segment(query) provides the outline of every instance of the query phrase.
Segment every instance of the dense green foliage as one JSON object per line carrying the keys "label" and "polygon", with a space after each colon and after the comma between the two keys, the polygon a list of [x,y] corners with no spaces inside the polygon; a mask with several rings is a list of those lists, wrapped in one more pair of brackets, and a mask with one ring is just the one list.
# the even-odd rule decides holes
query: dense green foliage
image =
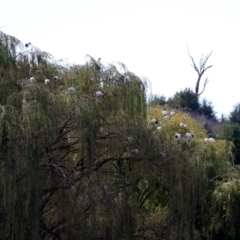
{"label": "dense green foliage", "polygon": [[174,96],[173,97],[168,99],[168,103],[171,107],[176,108],[182,109],[183,108],[188,108],[192,110],[192,111],[196,111],[198,110],[200,106],[198,97],[196,95],[191,89],[187,88],[182,91],[176,92]]}
{"label": "dense green foliage", "polygon": [[232,112],[230,112],[230,114],[229,119],[231,123],[235,123],[240,124],[240,103],[239,103],[235,106],[234,107],[234,108]]}
{"label": "dense green foliage", "polygon": [[149,101],[149,105],[152,106],[162,105],[161,106],[167,105],[171,107],[176,108],[180,111],[182,111],[189,112],[193,118],[202,123],[204,127],[207,131],[207,134],[210,136],[216,137],[217,133],[218,133],[221,126],[221,124],[217,118],[212,103],[203,98],[201,102],[200,102],[199,98],[191,89],[187,88],[185,90],[177,92],[174,96],[167,99],[166,98],[165,96],[158,96],[156,95],[152,97]]}
{"label": "dense green foliage", "polygon": [[209,119],[214,119],[212,120],[216,119],[216,114],[214,110],[214,108],[212,104],[212,102],[210,102],[205,99],[203,99],[200,105],[200,109],[199,107],[198,112],[201,115],[203,115],[207,117]]}
{"label": "dense green foliage", "polygon": [[230,112],[229,120],[227,121],[226,119],[225,121],[220,132],[219,132],[218,136],[220,139],[224,139],[233,142],[235,147],[234,147],[233,151],[235,158],[235,162],[236,164],[240,164],[240,104],[237,104],[234,108],[232,112]]}
{"label": "dense green foliage", "polygon": [[167,105],[167,100],[165,96],[160,96],[154,95],[149,101],[149,105],[151,106],[155,106],[159,105],[164,106],[166,103]]}
{"label": "dense green foliage", "polygon": [[233,142],[235,147],[233,152],[234,152],[235,157],[235,161],[238,163],[240,163],[240,150],[239,152],[240,146],[240,127],[238,124],[230,123],[225,123],[222,128],[218,135],[219,138],[222,139],[228,140]]}
{"label": "dense green foliage", "polygon": [[167,99],[165,96],[158,96],[156,95],[151,98],[149,102],[149,105],[153,106],[160,105],[164,106],[166,104],[173,108],[176,108],[180,110],[186,110],[191,111],[192,115],[196,115],[197,114],[203,116],[204,116],[208,119],[212,119],[212,120],[216,119],[216,114],[213,107],[212,103],[204,99],[200,102],[198,97],[196,95],[191,89],[187,88],[186,89],[182,91],[176,92],[174,96]]}
{"label": "dense green foliage", "polygon": [[[50,55],[32,47],[30,52],[15,38],[0,32],[0,71],[1,75],[0,114],[0,156],[1,164],[0,187],[0,235],[2,239],[182,239],[221,239],[240,239],[239,217],[240,213],[239,203],[240,179],[239,169],[233,165],[232,143],[224,140],[206,144],[203,139],[207,136],[206,130],[187,113],[177,111],[167,120],[161,111],[172,111],[167,105],[147,107],[144,82],[131,72],[120,73],[114,65],[104,66],[90,57],[85,65],[65,66],[56,61]],[[177,141],[174,136],[177,132],[183,136],[187,131],[195,135],[190,141],[183,137]],[[104,97],[95,96],[95,91],[103,91]],[[152,117],[159,121],[158,125],[150,124]],[[29,80],[32,75],[37,80],[33,84]],[[43,84],[46,78],[50,79],[50,85]],[[68,86],[73,86],[77,91],[69,91]],[[57,81],[52,80],[55,75],[60,76]],[[188,125],[184,128],[180,127],[181,122]],[[126,81],[126,76],[130,76],[130,81]]]}

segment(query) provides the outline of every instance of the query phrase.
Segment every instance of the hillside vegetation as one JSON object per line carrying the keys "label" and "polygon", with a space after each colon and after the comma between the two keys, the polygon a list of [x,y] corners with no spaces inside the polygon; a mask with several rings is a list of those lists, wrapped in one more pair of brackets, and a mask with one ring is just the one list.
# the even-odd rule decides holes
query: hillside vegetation
{"label": "hillside vegetation", "polygon": [[[102,66],[101,62],[89,57],[86,64],[69,66],[65,62],[57,61],[49,54],[41,51],[32,45],[25,47],[18,39],[0,32],[0,199],[0,239],[162,239],[240,239],[240,233],[240,179],[239,168],[234,165],[233,144],[229,141],[222,140],[206,143],[207,132],[202,124],[193,119],[186,111],[170,109],[169,105],[148,107],[146,102],[145,83],[137,76],[127,70],[122,74],[115,65]],[[186,132],[195,135],[190,140],[185,136]],[[181,139],[176,138],[174,134],[181,134]],[[45,85],[45,79],[49,79],[50,83]],[[180,123],[187,124],[181,128]],[[163,111],[168,112],[167,118]],[[99,97],[97,91],[102,91]],[[155,119],[155,123],[150,122]]]}

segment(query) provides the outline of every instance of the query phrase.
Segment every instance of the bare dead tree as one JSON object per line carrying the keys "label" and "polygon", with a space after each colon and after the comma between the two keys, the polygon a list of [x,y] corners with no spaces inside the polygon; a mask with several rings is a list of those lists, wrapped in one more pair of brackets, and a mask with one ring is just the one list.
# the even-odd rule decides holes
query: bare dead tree
{"label": "bare dead tree", "polygon": [[204,91],[206,86],[208,83],[208,78],[205,79],[203,89],[199,94],[199,87],[201,79],[205,71],[210,68],[214,66],[212,65],[206,67],[206,64],[208,60],[212,53],[212,51],[207,55],[202,55],[201,60],[200,58],[199,68],[197,67],[193,58],[190,54],[187,47],[188,54],[191,59],[192,63],[192,65],[191,65],[195,70],[198,74],[198,78],[196,83],[195,90],[196,97],[200,96]]}

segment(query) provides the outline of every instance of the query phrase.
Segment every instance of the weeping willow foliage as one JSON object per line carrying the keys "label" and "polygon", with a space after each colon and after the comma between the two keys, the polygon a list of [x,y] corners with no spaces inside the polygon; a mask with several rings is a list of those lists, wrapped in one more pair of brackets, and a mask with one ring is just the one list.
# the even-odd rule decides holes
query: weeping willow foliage
{"label": "weeping willow foliage", "polygon": [[[238,201],[239,181],[239,172],[232,163],[232,143],[224,141],[219,141],[209,144],[203,143],[207,131],[186,112],[177,112],[166,121],[162,113],[163,107],[146,108],[145,83],[138,77],[124,68],[124,74],[114,65],[105,66],[89,56],[86,64],[68,67],[57,61],[50,55],[34,47],[27,51],[19,40],[1,32],[0,52],[1,91],[0,104],[0,154],[1,164],[0,187],[0,235],[4,239],[186,239],[217,238],[220,233],[232,239],[238,236],[239,227],[235,221],[239,215]],[[187,131],[195,135],[190,141],[183,137],[179,141],[173,137],[178,132],[183,136]],[[156,118],[161,123],[156,126],[149,123],[152,118]],[[95,97],[95,91],[103,91],[104,97]],[[36,80],[35,84],[28,81],[32,75]],[[187,124],[188,128],[180,128],[180,122]],[[50,85],[43,84],[46,78],[50,79]],[[75,87],[76,91],[68,91],[69,86]],[[125,76],[130,76],[130,81],[126,81]],[[54,76],[60,77],[57,81],[53,80]],[[165,110],[170,111],[169,106],[164,106]]]}

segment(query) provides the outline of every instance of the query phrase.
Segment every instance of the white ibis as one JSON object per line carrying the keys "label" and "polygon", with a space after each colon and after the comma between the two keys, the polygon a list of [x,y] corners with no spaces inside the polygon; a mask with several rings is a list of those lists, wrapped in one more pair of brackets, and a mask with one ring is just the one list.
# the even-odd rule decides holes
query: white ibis
{"label": "white ibis", "polygon": [[137,149],[133,149],[131,152],[135,154],[136,154],[140,151]]}
{"label": "white ibis", "polygon": [[159,122],[155,119],[154,118],[150,120],[150,124],[155,125],[156,123],[156,126]]}
{"label": "white ibis", "polygon": [[101,91],[96,91],[95,94],[96,97],[103,97],[104,95],[105,94]]}
{"label": "white ibis", "polygon": [[31,77],[30,80],[31,83],[34,83],[36,81],[34,77]]}
{"label": "white ibis", "polygon": [[209,143],[209,138],[205,138],[204,141],[205,143]]}
{"label": "white ibis", "polygon": [[162,111],[162,113],[164,116],[169,114],[168,113],[167,111],[166,111]]}
{"label": "white ibis", "polygon": [[184,123],[180,123],[179,126],[182,128],[184,128]]}
{"label": "white ibis", "polygon": [[171,111],[170,114],[170,116],[173,116],[177,113],[175,111]]}
{"label": "white ibis", "polygon": [[54,76],[54,81],[58,81],[59,77],[58,79],[58,76]]}
{"label": "white ibis", "polygon": [[186,133],[185,136],[188,140],[192,139],[194,136],[194,135],[190,133]]}
{"label": "white ibis", "polygon": [[32,44],[29,42],[25,44],[26,49],[27,48]]}
{"label": "white ibis", "polygon": [[188,128],[188,125],[183,123],[181,123],[178,125],[182,128]]}
{"label": "white ibis", "polygon": [[50,80],[49,79],[45,79],[45,83],[46,85],[50,85]]}
{"label": "white ibis", "polygon": [[73,87],[71,85],[68,89],[69,92],[75,92],[77,90]]}
{"label": "white ibis", "polygon": [[210,143],[215,142],[217,141],[213,138],[205,138],[204,141],[206,143]]}
{"label": "white ibis", "polygon": [[164,115],[164,119],[167,120],[171,119],[170,118],[170,116],[168,115]]}
{"label": "white ibis", "polygon": [[209,142],[212,143],[210,142],[215,142],[217,141],[213,138],[209,138]]}
{"label": "white ibis", "polygon": [[181,138],[181,134],[177,133],[176,133],[174,137],[176,140],[182,139]]}
{"label": "white ibis", "polygon": [[127,75],[124,79],[125,82],[127,83],[131,82],[131,78],[128,76]]}

